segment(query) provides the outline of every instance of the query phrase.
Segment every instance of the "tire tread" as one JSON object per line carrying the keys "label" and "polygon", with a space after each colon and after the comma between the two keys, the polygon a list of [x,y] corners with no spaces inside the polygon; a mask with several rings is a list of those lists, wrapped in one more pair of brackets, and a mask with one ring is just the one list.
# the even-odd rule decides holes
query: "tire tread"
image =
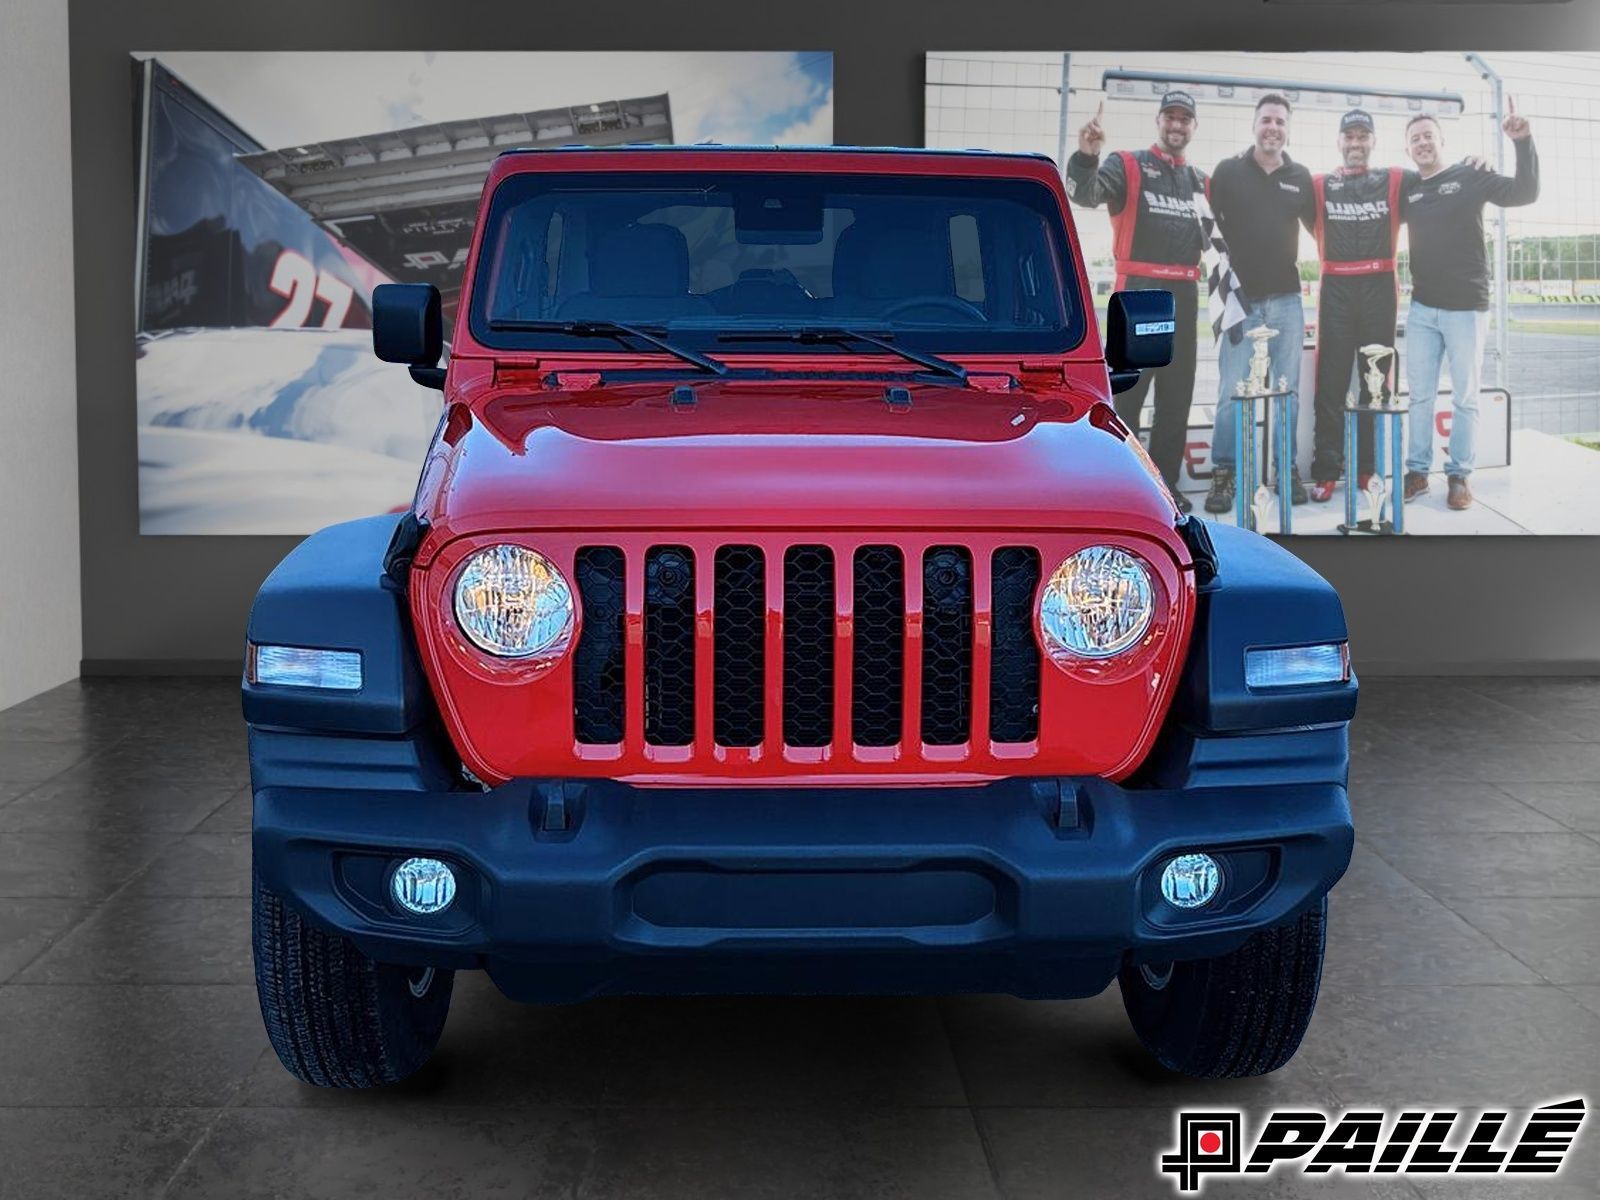
{"label": "tire tread", "polygon": [[405,969],[376,963],[347,939],[312,927],[256,878],[253,884],[253,942],[258,998],[270,1042],[286,1069],[304,1082],[324,1087],[365,1088],[396,1082],[418,1069],[429,1057],[441,1033],[453,983],[453,971],[436,971],[427,998],[413,1002],[407,991]]}

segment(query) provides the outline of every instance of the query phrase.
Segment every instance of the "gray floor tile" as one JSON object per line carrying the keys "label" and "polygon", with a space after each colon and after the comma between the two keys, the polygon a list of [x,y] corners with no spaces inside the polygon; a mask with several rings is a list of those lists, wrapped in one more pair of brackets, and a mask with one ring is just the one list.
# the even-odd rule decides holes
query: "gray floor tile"
{"label": "gray floor tile", "polygon": [[235,789],[226,785],[125,779],[100,770],[86,771],[82,763],[34,787],[30,792],[0,809],[0,833],[33,830],[138,830],[181,833],[191,830],[222,805]]}
{"label": "gray floor tile", "polygon": [[1561,725],[1503,702],[1497,697],[1481,694],[1449,679],[1389,680],[1377,688],[1364,679],[1359,707],[1363,718],[1403,732],[1408,739],[1429,744],[1459,745],[1485,736],[1523,744],[1579,741],[1586,740]]}
{"label": "gray floor tile", "polygon": [[1457,747],[1419,746],[1418,751],[1432,765],[1436,778],[1443,780],[1483,781],[1493,783],[1539,782],[1600,782],[1600,743],[1560,743],[1538,744],[1497,740],[1494,736],[1483,736]]}
{"label": "gray floor tile", "polygon": [[1431,782],[1357,784],[1351,788],[1350,801],[1358,835],[1382,832],[1426,834],[1448,831],[1453,833],[1520,832],[1552,833],[1566,831],[1562,825],[1522,803],[1492,784],[1435,781]]}
{"label": "gray floor tile", "polygon": [[0,983],[6,982],[66,933],[90,911],[90,902],[81,900],[9,898],[0,900]]}
{"label": "gray floor tile", "polygon": [[238,1101],[243,1106],[355,1108],[367,1103],[385,1106],[408,1103],[426,1107],[594,1106],[599,1103],[612,1054],[619,1002],[604,1000],[569,1006],[529,1006],[505,999],[482,972],[457,972],[450,1016],[435,1055],[419,1072],[398,1084],[369,1093],[342,1092],[300,1084],[270,1052],[257,1063]]}
{"label": "gray floor tile", "polygon": [[1433,899],[1369,853],[1358,853],[1351,871],[1331,892],[1326,955],[1322,987],[1489,983],[1539,983],[1538,975],[1440,902]]}
{"label": "gray floor tile", "polygon": [[1600,832],[1600,783],[1555,784],[1551,783],[1508,783],[1501,785],[1507,793],[1529,806],[1570,828],[1588,832]]}
{"label": "gray floor tile", "polygon": [[1573,678],[1542,677],[1522,678],[1464,679],[1460,684],[1466,689],[1483,695],[1557,728],[1563,729],[1586,741],[1600,741],[1600,679],[1589,677]]}
{"label": "gray floor tile", "polygon": [[716,1110],[667,1108],[602,1110],[593,1168],[579,1195],[596,1200],[738,1197],[742,1200],[854,1200],[940,1200],[945,1197],[972,1200],[996,1196],[972,1114],[965,1108],[858,1110],[733,1108]]}
{"label": "gray floor tile", "polygon": [[1233,1106],[1294,1101],[1328,1093],[1306,1062],[1304,1047],[1286,1067],[1271,1075],[1249,1080],[1209,1081],[1180,1077],[1160,1066],[1138,1041],[1125,1013],[1116,984],[1089,1000],[1055,1001],[1022,1000],[1003,996],[959,997],[941,1001],[956,1056],[971,1104],[976,1107],[1165,1107],[1225,1102]]}
{"label": "gray floor tile", "polygon": [[90,748],[81,741],[49,741],[29,740],[0,737],[0,782],[15,785],[37,785],[89,757]]}
{"label": "gray floor tile", "polygon": [[1600,986],[1592,985],[1565,986],[1563,990],[1590,1011],[1600,1017]]}
{"label": "gray floor tile", "polygon": [[130,880],[139,870],[154,859],[171,840],[171,835],[74,830],[0,833],[0,897],[101,899]]}
{"label": "gray floor tile", "polygon": [[104,1197],[156,1197],[210,1121],[213,1113],[203,1109],[119,1109],[115,1108],[31,1109],[0,1107],[0,1200],[89,1200]]}
{"label": "gray floor tile", "polygon": [[367,1106],[346,1110],[232,1109],[225,1112],[170,1186],[169,1199],[227,1197],[232,1200],[342,1200],[351,1196],[472,1200],[573,1196],[593,1160],[593,1117],[569,1110],[479,1111],[421,1111],[405,1106],[386,1109]]}
{"label": "gray floor tile", "polygon": [[1600,984],[1600,899],[1547,898],[1539,899],[1453,899],[1450,906],[1475,927],[1552,982],[1560,984]]}
{"label": "gray floor tile", "polygon": [[11,981],[19,985],[70,983],[201,984],[253,984],[250,901],[246,898],[172,899],[124,892],[111,898]]}
{"label": "gray floor tile", "polygon": [[1325,988],[1294,1066],[1304,1059],[1346,1105],[1417,1103],[1457,1104],[1481,1098],[1484,1103],[1537,1104],[1573,1089],[1592,1092],[1600,1076],[1600,1019],[1554,986]]}
{"label": "gray floor tile", "polygon": [[[1160,1172],[1160,1156],[1177,1148],[1175,1113],[1153,1109],[1017,1109],[980,1109],[978,1115],[1003,1193],[1010,1200],[1057,1200],[1066,1196],[1111,1200],[1173,1196],[1175,1179]],[[1205,1180],[1203,1194],[1211,1198],[1284,1197],[1366,1197],[1372,1200],[1414,1200],[1415,1194],[1402,1180],[1349,1180],[1309,1177],[1279,1171],[1268,1182],[1255,1178]],[[1253,1132],[1265,1117],[1264,1110],[1246,1111],[1247,1130]],[[1329,1108],[1324,1099],[1307,1094],[1298,1101],[1303,1106]]]}
{"label": "gray floor tile", "polygon": [[236,728],[223,733],[191,733],[169,730],[157,738],[134,735],[95,755],[85,763],[84,769],[106,779],[159,780],[180,783],[217,783],[236,788],[249,781],[248,759],[243,722],[236,721]]}
{"label": "gray floor tile", "polygon": [[140,895],[176,897],[218,897],[249,896],[251,888],[251,836],[247,833],[217,834],[190,833],[176,840],[130,884],[130,891]]}
{"label": "gray floor tile", "polygon": [[193,832],[201,833],[249,833],[252,828],[252,807],[253,799],[251,790],[248,785],[234,792],[230,799],[198,825]]}
{"label": "gray floor tile", "polygon": [[72,1105],[214,1107],[224,1104],[265,1048],[266,1040],[254,987],[94,985],[18,986],[0,986],[0,1096],[17,1106]]}
{"label": "gray floor tile", "polygon": [[1428,893],[1445,900],[1492,897],[1600,896],[1600,846],[1576,833],[1547,834],[1411,835],[1372,833],[1363,838],[1386,861]]}
{"label": "gray floor tile", "polygon": [[678,998],[630,998],[623,1001],[616,1054],[604,1102],[617,1105],[858,1106],[965,1105],[962,1084],[935,1000],[915,997],[686,997]]}

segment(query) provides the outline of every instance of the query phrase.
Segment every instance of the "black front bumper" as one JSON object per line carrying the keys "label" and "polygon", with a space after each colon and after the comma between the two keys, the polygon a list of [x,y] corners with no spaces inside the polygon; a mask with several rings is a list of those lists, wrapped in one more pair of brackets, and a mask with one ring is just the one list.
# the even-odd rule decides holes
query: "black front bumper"
{"label": "black front bumper", "polygon": [[[602,993],[804,992],[808,993],[997,991],[1037,997],[1092,995],[1105,987],[1127,954],[1142,962],[1213,956],[1238,947],[1253,931],[1292,919],[1324,896],[1348,865],[1354,836],[1345,789],[1333,783],[1129,790],[1098,780],[1012,779],[981,786],[908,788],[642,788],[609,781],[514,782],[485,793],[268,786],[255,791],[254,848],[258,877],[317,924],[350,937],[370,956],[387,961],[489,970],[508,995],[564,1002]],[[450,862],[461,885],[452,907],[432,917],[406,916],[388,896],[393,867],[413,854]],[[1158,874],[1170,856],[1195,849],[1211,853],[1223,866],[1224,892],[1206,908],[1182,913],[1161,900]]]}

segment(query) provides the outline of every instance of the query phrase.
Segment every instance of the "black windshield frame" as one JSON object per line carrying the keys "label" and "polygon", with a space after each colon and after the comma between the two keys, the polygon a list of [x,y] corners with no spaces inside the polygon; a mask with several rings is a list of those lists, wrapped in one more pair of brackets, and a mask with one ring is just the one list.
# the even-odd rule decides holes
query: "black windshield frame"
{"label": "black windshield frame", "polygon": [[[1060,356],[1080,347],[1088,330],[1087,310],[1065,217],[1056,194],[1041,180],[1009,176],[882,173],[737,171],[721,170],[526,172],[506,177],[490,198],[466,316],[472,337],[486,349],[519,352],[596,354],[595,340],[548,330],[522,332],[496,328],[488,310],[501,250],[499,243],[510,210],[553,193],[580,194],[585,191],[631,194],[666,193],[696,194],[726,184],[745,185],[753,178],[781,183],[792,180],[844,196],[931,197],[938,201],[1005,201],[1021,205],[1037,217],[1056,278],[1048,291],[1053,301],[1058,295],[1060,323],[1038,328],[952,323],[921,328],[905,322],[886,322],[882,314],[863,313],[853,320],[796,316],[793,325],[857,326],[882,333],[887,328],[896,346],[937,356],[986,355]],[[727,321],[697,314],[691,321],[648,321],[664,328],[673,343],[696,352],[728,351],[725,334],[789,324],[769,312],[752,312],[745,316],[726,314]],[[833,341],[800,342],[778,336],[769,341],[740,336],[740,352],[756,354],[840,355],[846,348]]]}

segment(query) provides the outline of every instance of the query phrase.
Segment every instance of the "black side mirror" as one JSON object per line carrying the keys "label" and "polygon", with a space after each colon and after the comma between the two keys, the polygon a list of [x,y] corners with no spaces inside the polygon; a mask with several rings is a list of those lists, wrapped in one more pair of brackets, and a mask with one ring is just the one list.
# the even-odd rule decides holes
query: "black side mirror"
{"label": "black side mirror", "polygon": [[1172,360],[1176,328],[1174,299],[1171,293],[1164,290],[1134,290],[1113,293],[1109,301],[1106,324],[1105,354],[1110,374],[1111,388],[1114,393],[1126,391],[1137,383],[1143,370],[1165,366]]}
{"label": "black side mirror", "polygon": [[441,296],[432,284],[385,284],[375,287],[372,296],[373,342],[375,355],[383,361],[408,364],[414,382],[442,390],[446,371],[437,365],[443,351]]}

